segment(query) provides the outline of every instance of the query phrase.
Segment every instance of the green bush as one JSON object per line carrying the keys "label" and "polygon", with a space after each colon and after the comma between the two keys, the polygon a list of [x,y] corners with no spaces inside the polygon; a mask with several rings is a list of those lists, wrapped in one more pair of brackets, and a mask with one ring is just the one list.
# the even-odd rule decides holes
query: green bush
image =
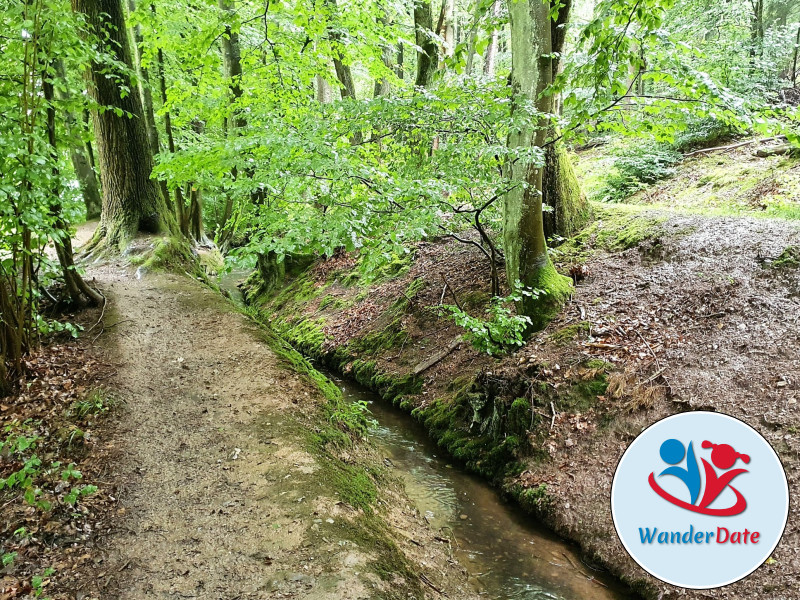
{"label": "green bush", "polygon": [[707,118],[691,120],[684,132],[676,137],[673,147],[676,151],[684,153],[697,149],[712,147],[722,144],[725,140],[729,139],[735,135],[736,130],[730,125],[713,117],[705,117]]}
{"label": "green bush", "polygon": [[616,157],[612,169],[605,179],[604,185],[600,193],[601,200],[607,202],[616,202],[621,201],[649,185],[674,174],[675,170],[674,166],[681,160],[682,156],[669,146],[662,144],[649,143],[631,146],[627,146],[615,152]]}

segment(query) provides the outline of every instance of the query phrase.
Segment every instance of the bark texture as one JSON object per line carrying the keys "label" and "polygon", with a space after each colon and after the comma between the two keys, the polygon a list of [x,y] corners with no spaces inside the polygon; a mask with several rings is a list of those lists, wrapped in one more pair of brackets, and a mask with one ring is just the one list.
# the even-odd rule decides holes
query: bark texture
{"label": "bark texture", "polygon": [[[546,239],[556,235],[567,237],[571,236],[584,226],[591,217],[591,207],[582,191],[574,171],[568,152],[560,141],[547,145],[543,178],[542,197],[544,205],[551,209],[544,213],[544,226]],[[572,6],[572,0],[562,0],[557,18],[551,21],[552,67],[552,78],[556,77],[560,70],[560,56],[563,54],[569,17]],[[553,112],[560,114],[561,110],[560,97],[553,97]],[[550,139],[557,139],[558,131],[550,130]]]}
{"label": "bark texture", "polygon": [[[148,142],[140,96],[135,93],[122,94],[122,87],[132,88],[130,79],[126,72],[118,72],[110,79],[104,71],[109,67],[93,63],[88,73],[90,95],[105,110],[93,110],[93,118],[99,166],[103,176],[103,207],[100,224],[95,240],[102,240],[109,249],[121,249],[139,232],[155,233],[174,230],[174,221],[157,182],[150,178],[153,167],[153,159]],[[92,32],[105,43],[107,50],[120,62],[132,70],[133,66],[121,0],[72,0],[73,9],[84,15]]]}
{"label": "bark texture", "polygon": [[[531,318],[535,329],[543,327],[561,305],[570,292],[571,287],[568,279],[557,274],[549,259],[547,251],[542,207],[543,167],[519,160],[508,164],[507,173],[513,187],[504,197],[504,235],[507,277],[509,283],[519,281],[524,285],[541,291],[538,296],[526,298],[518,309]],[[539,113],[550,114],[554,100],[551,95],[542,95],[542,91],[552,82],[553,71],[552,58],[552,36],[549,4],[536,0],[520,0],[508,4],[511,24],[512,82],[515,111],[522,102],[534,102]],[[549,127],[541,121],[538,126],[510,131],[509,147],[544,147]]]}
{"label": "bark texture", "polygon": [[589,220],[592,214],[591,207],[585,195],[575,174],[569,154],[562,143],[558,142],[547,146],[545,170],[543,174],[543,203],[552,209],[544,213],[544,228],[546,239],[555,236],[569,237],[581,229]]}
{"label": "bark texture", "polygon": [[417,52],[417,70],[415,82],[415,86],[429,88],[438,67],[438,61],[439,47],[432,35],[434,27],[432,6],[430,0],[415,1],[414,10],[415,38],[416,44],[421,50]]}

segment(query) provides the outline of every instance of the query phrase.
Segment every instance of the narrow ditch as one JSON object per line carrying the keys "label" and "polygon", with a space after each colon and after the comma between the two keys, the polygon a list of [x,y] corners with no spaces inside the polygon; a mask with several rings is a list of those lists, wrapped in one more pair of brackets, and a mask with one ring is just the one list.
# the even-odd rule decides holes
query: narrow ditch
{"label": "narrow ditch", "polygon": [[635,598],[616,580],[584,563],[574,546],[549,532],[515,507],[507,503],[484,481],[463,471],[449,461],[429,438],[423,427],[409,415],[383,401],[374,393],[354,383],[342,380],[329,372],[324,373],[341,388],[345,398],[351,402],[366,401],[377,423],[372,436],[387,465],[404,482],[407,494],[435,531],[454,541],[454,555],[469,574],[471,582],[479,593],[495,600],[614,600]]}

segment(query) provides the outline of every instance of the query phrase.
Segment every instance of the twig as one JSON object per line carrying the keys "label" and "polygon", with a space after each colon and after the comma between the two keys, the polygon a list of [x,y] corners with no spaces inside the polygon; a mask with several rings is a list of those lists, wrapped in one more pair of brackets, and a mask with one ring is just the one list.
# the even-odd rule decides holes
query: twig
{"label": "twig", "polygon": [[449,290],[454,299],[455,303],[459,310],[463,312],[463,308],[458,299],[454,291],[449,284],[446,279],[443,273],[440,273],[446,289]]}
{"label": "twig", "polygon": [[419,575],[419,579],[428,586],[439,594],[444,596],[444,593],[438,588],[426,577],[424,573],[420,573]]}
{"label": "twig", "polygon": [[552,416],[550,428],[551,430],[553,429],[556,416],[556,411],[554,407],[554,404],[551,400],[550,405],[552,413]]}
{"label": "twig", "polygon": [[645,343],[654,359],[655,360],[657,369],[661,369],[659,360],[658,359],[655,353],[650,345],[644,337],[640,334],[638,330],[634,330],[639,338]]}
{"label": "twig", "polygon": [[662,375],[666,368],[662,368],[659,370],[646,381],[640,385],[644,386],[647,385],[653,381],[661,375]]}
{"label": "twig", "polygon": [[108,302],[106,297],[104,295],[103,298],[104,299],[102,308],[101,313],[98,319],[94,325],[88,330],[86,332],[87,335],[96,328],[99,323],[103,320],[105,313],[106,307]]}

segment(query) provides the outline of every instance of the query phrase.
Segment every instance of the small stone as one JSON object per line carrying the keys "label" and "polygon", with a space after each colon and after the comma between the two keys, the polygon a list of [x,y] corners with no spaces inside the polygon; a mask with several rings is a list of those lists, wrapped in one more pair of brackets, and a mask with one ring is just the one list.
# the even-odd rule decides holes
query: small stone
{"label": "small stone", "polygon": [[461,514],[460,517],[461,520],[467,520],[468,518],[469,517],[465,514]]}

